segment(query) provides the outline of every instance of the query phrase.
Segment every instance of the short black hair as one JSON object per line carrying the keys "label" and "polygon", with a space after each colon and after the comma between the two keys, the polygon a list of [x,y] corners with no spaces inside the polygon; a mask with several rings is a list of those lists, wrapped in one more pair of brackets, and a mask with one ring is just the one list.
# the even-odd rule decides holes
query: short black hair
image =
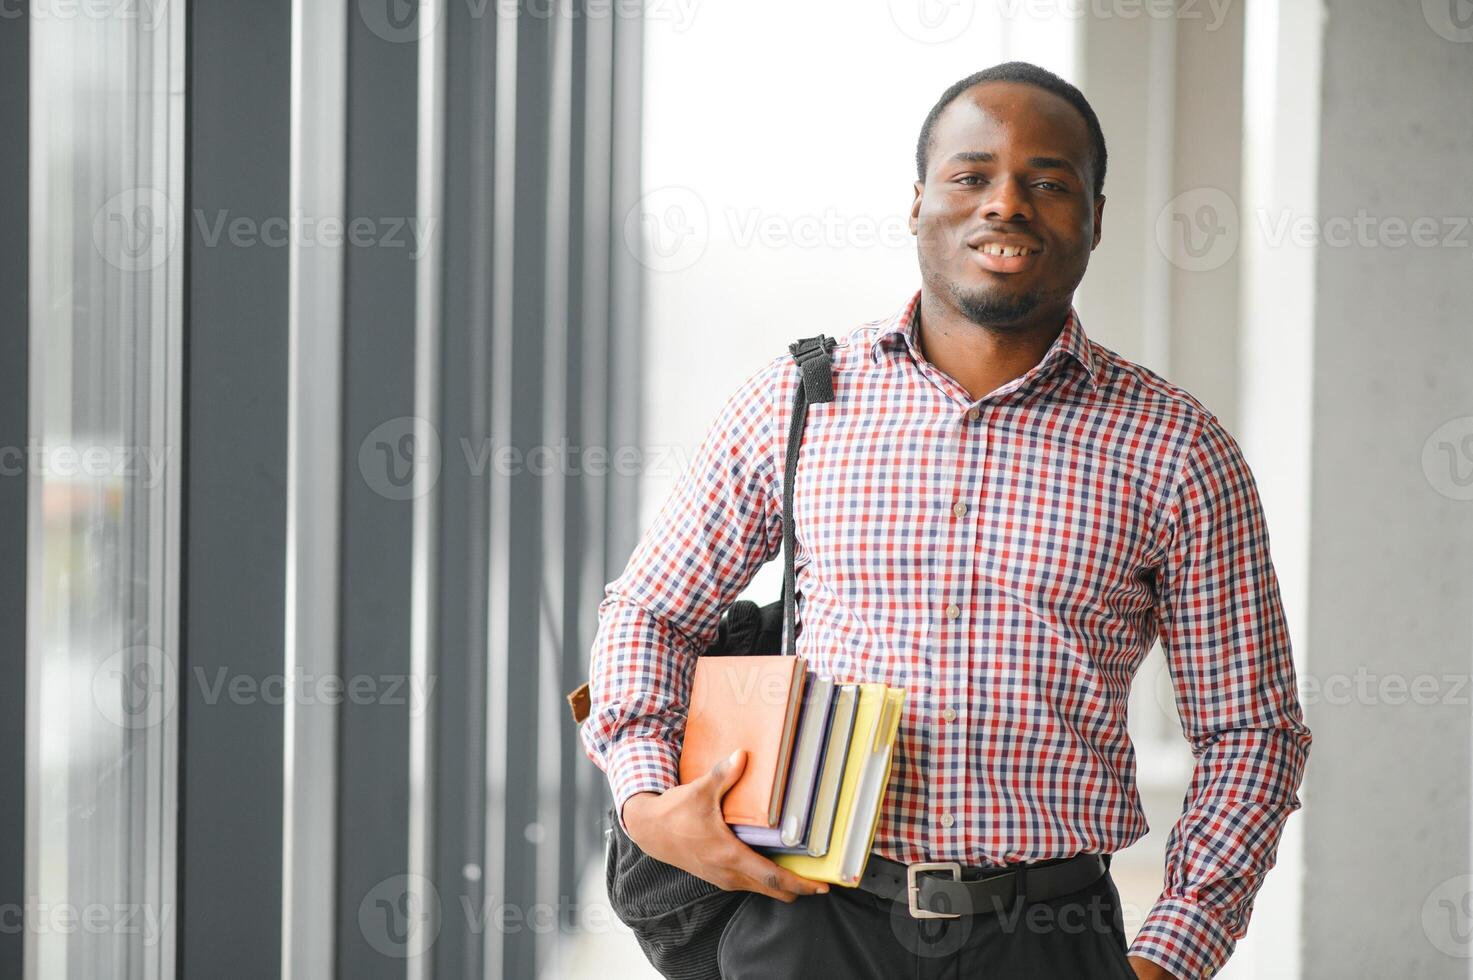
{"label": "short black hair", "polygon": [[1059,96],[1072,105],[1082,116],[1086,124],[1092,145],[1093,158],[1094,195],[1100,196],[1103,190],[1107,159],[1105,142],[1099,121],[1091,105],[1079,89],[1050,71],[1028,62],[1014,61],[996,65],[963,78],[948,88],[927,115],[920,133],[916,151],[917,177],[924,183],[934,127],[942,111],[963,92],[977,85],[988,82],[1015,82],[1034,86]]}

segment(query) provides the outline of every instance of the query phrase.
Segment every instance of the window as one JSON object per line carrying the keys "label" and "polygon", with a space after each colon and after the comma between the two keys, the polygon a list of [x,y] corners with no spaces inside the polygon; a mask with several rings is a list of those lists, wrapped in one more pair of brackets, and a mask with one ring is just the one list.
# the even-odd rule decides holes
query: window
{"label": "window", "polygon": [[183,4],[89,5],[37,5],[31,19],[31,335],[28,542],[27,977],[172,977],[176,766],[178,505],[183,153]]}

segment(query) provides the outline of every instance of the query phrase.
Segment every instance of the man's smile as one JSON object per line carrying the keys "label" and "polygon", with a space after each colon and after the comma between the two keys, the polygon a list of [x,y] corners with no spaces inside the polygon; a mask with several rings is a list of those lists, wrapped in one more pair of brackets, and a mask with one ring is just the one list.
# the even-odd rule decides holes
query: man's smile
{"label": "man's smile", "polygon": [[1005,245],[993,242],[989,242],[978,245],[969,246],[979,265],[989,271],[1008,274],[1020,272],[1030,267],[1040,256],[1041,250],[1019,245]]}

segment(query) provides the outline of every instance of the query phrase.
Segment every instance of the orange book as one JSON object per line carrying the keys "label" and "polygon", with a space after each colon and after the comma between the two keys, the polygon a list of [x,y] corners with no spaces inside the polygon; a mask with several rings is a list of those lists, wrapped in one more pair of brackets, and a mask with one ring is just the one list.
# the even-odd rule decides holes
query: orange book
{"label": "orange book", "polygon": [[727,823],[775,827],[780,819],[787,771],[801,707],[805,670],[804,659],[795,656],[761,655],[753,656],[704,656],[697,659],[679,768],[680,783],[688,783],[706,774],[713,766],[739,748],[747,751],[744,773],[723,798],[723,816]]}

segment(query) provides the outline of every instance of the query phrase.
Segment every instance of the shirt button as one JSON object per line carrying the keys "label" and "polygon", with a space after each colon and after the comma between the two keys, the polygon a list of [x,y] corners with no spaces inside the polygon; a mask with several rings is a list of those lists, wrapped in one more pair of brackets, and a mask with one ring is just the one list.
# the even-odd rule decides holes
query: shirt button
{"label": "shirt button", "polygon": [[943,827],[950,828],[954,822],[954,817],[949,813],[943,815],[940,821]]}
{"label": "shirt button", "polygon": [[953,620],[959,616],[960,610],[958,606],[954,603],[947,605],[945,612],[948,619]]}
{"label": "shirt button", "polygon": [[952,511],[955,516],[960,517],[966,514],[968,508],[966,504],[959,501],[953,504]]}
{"label": "shirt button", "polygon": [[948,707],[942,711],[941,715],[944,721],[950,722],[955,720],[956,716],[956,711],[952,708]]}
{"label": "shirt button", "polygon": [[967,410],[965,416],[968,421],[977,421],[980,417],[980,409],[973,407]]}

